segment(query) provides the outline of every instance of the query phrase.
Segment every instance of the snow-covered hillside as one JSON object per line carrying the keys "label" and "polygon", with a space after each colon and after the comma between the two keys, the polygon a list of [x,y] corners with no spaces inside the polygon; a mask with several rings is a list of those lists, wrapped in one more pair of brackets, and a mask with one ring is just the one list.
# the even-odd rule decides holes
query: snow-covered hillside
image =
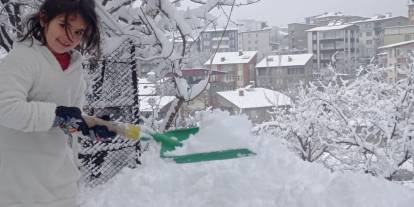
{"label": "snow-covered hillside", "polygon": [[[414,204],[414,191],[400,185],[368,175],[349,172],[331,172],[319,165],[301,161],[292,153],[275,137],[257,136],[247,134],[242,139],[250,138],[251,142],[247,143],[250,149],[256,152],[257,156],[230,160],[187,164],[176,164],[167,160],[161,160],[158,155],[159,149],[155,143],[150,143],[150,148],[143,154],[143,164],[136,169],[125,169],[117,176],[106,184],[93,189],[83,188],[80,198],[80,206],[85,207],[133,207],[137,206],[150,207],[242,207],[246,206],[263,207],[273,206],[300,207],[408,207]],[[249,125],[246,116],[229,117],[225,112],[215,112],[211,115],[204,114],[204,120],[209,120],[200,123],[204,131],[210,130],[212,136],[222,135],[222,139],[231,136],[240,136],[235,131],[246,131],[245,127]],[[213,124],[218,122],[226,124]]]}

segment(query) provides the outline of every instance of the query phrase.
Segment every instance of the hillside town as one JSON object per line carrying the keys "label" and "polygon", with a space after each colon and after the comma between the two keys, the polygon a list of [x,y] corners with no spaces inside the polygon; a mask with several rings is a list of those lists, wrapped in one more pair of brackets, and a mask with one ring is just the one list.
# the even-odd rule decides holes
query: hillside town
{"label": "hillside town", "polygon": [[411,207],[414,199],[414,0],[306,0],[293,2],[268,0],[0,0],[0,206],[37,207],[115,207],[119,206],[190,207]]}
{"label": "hillside town", "polygon": [[[238,20],[227,27],[218,27],[202,31],[199,38],[194,43],[196,47],[192,54],[197,57],[197,61],[191,61],[185,66],[183,75],[190,83],[195,84],[204,79],[212,71],[209,81],[211,86],[204,95],[188,103],[181,112],[185,116],[193,111],[202,110],[210,107],[228,110],[234,113],[244,112],[250,115],[253,120],[257,120],[258,114],[268,111],[270,102],[256,104],[248,108],[240,108],[240,101],[256,101],[254,91],[266,89],[273,94],[281,94],[280,100],[288,97],[295,99],[298,87],[305,86],[311,82],[317,83],[326,79],[326,75],[332,69],[344,79],[353,80],[357,74],[359,67],[374,64],[388,69],[387,80],[394,83],[405,76],[408,65],[408,52],[414,48],[414,1],[410,1],[407,5],[407,15],[397,16],[387,13],[370,17],[345,14],[339,11],[335,12],[327,12],[304,18],[304,22],[292,22],[286,27],[269,26],[266,21],[247,19]],[[240,95],[239,101],[232,100],[222,95],[233,92]],[[142,76],[149,70],[143,65]],[[266,95],[261,93],[264,100]]]}

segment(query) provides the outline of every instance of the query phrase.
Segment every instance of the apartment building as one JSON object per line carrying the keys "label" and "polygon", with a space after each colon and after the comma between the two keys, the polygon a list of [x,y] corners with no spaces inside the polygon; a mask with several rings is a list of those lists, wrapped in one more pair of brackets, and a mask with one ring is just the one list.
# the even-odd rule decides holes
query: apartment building
{"label": "apartment building", "polygon": [[295,52],[306,53],[307,51],[307,30],[318,26],[314,25],[301,23],[290,23],[292,24],[288,24],[288,41],[289,51],[291,52]]}
{"label": "apartment building", "polygon": [[258,52],[257,57],[259,59],[263,58],[264,56],[269,54],[271,51],[271,31],[270,27],[265,29],[255,30],[249,31],[239,32],[238,37],[238,42],[239,50],[246,51],[256,51]]}
{"label": "apartment building", "polygon": [[319,15],[308,17],[305,18],[305,23],[308,24],[314,24],[318,26],[325,26],[335,24],[343,24],[351,22],[363,20],[367,19],[369,18],[351,15],[346,15],[341,12],[326,12],[324,13]]}
{"label": "apartment building", "polygon": [[217,47],[219,47],[218,52],[234,52],[238,51],[238,29],[210,29],[202,32],[201,32],[200,36],[199,47],[201,52],[212,53],[216,51]]}
{"label": "apartment building", "polygon": [[360,21],[352,22],[352,24],[359,26],[359,58],[360,62],[364,63],[368,63],[371,58],[375,56],[378,52],[378,47],[384,46],[384,35],[385,37],[384,28],[389,27],[407,25],[408,23],[408,17],[399,16],[393,17],[389,14],[385,15],[381,15],[375,16],[369,19]]}
{"label": "apartment building", "polygon": [[317,27],[307,30],[308,34],[308,53],[314,54],[314,63],[316,63],[317,73],[321,72],[321,69],[326,67],[333,62],[335,62],[335,67],[338,72],[349,74],[354,74],[357,63],[359,37],[358,30],[359,32],[358,26],[351,24],[345,24],[343,25],[329,26]]}
{"label": "apartment building", "polygon": [[380,51],[383,51],[386,56],[384,65],[387,69],[387,78],[389,82],[395,82],[400,79],[404,77],[408,74],[409,70],[410,58],[409,54],[414,50],[414,40],[406,41],[388,45],[379,48]]}

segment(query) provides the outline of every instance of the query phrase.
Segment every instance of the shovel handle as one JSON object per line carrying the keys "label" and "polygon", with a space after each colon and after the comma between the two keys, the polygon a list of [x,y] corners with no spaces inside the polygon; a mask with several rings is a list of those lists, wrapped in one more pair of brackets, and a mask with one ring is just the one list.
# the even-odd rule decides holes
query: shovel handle
{"label": "shovel handle", "polygon": [[100,119],[95,117],[89,116],[82,116],[89,128],[96,126],[97,125],[102,125],[107,127],[109,131],[115,132],[117,133],[121,133],[121,128],[113,122]]}

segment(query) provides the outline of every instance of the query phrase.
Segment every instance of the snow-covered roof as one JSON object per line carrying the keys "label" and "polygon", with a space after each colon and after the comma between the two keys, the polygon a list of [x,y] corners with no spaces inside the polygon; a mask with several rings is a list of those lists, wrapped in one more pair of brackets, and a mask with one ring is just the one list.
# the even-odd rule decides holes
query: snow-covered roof
{"label": "snow-covered roof", "polygon": [[403,46],[405,45],[414,43],[414,40],[409,40],[411,41],[398,42],[398,43],[386,45],[378,48],[379,49],[387,49],[395,47]]}
{"label": "snow-covered roof", "polygon": [[[212,65],[234,64],[244,64],[248,63],[257,55],[257,51],[241,51],[237,52],[226,52],[216,53],[213,60]],[[211,59],[211,57],[209,60],[204,63],[204,65],[210,65]]]}
{"label": "snow-covered roof", "polygon": [[327,12],[321,15],[319,15],[314,17],[315,19],[322,18],[330,17],[339,16],[346,16],[341,12]]}
{"label": "snow-covered roof", "polygon": [[155,95],[156,93],[156,85],[148,80],[149,79],[144,78],[140,78],[138,84],[138,91],[140,96],[151,95]]}
{"label": "snow-covered roof", "polygon": [[209,28],[203,31],[204,32],[214,32],[229,31],[238,31],[238,28],[226,28],[228,29],[222,28]]}
{"label": "snow-covered roof", "polygon": [[408,17],[398,16],[393,16],[395,17],[391,16],[390,16],[379,15],[375,16],[365,20],[356,21],[352,22],[350,22],[350,24],[365,23],[369,22],[382,21],[395,19],[400,18],[406,18]]}
{"label": "snow-covered roof", "polygon": [[245,89],[239,89],[230,91],[226,91],[218,92],[217,93],[224,98],[241,109],[254,108],[261,108],[277,106],[282,106],[291,105],[291,99],[287,96],[279,92],[268,89],[262,88],[249,88]]}
{"label": "snow-covered roof", "polygon": [[351,24],[344,24],[342,25],[326,26],[317,27],[307,30],[308,32],[319,31],[324,31],[335,30],[339,30],[344,29],[355,25]]}
{"label": "snow-covered roof", "polygon": [[312,59],[313,55],[313,54],[308,53],[306,54],[301,54],[281,55],[274,55],[268,56],[262,59],[256,66],[256,68],[269,67],[275,67],[296,66],[302,66],[306,65],[306,63]]}
{"label": "snow-covered roof", "polygon": [[241,33],[253,33],[264,32],[271,31],[271,28],[267,27],[265,28],[253,30],[241,31],[238,32]]}

